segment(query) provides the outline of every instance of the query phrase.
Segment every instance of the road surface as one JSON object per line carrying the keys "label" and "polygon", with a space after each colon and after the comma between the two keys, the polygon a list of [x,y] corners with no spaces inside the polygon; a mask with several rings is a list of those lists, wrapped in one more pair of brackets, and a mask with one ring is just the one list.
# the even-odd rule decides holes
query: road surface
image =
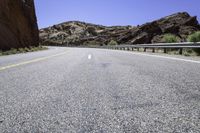
{"label": "road surface", "polygon": [[48,50],[24,54],[5,56],[0,57],[0,132],[5,133],[68,133],[72,132],[83,133],[88,132],[113,133],[122,133],[126,132],[135,133],[147,132],[172,133],[200,133],[200,62],[191,61],[189,60],[155,56],[130,52],[98,49],[78,48],[60,48],[52,47]]}

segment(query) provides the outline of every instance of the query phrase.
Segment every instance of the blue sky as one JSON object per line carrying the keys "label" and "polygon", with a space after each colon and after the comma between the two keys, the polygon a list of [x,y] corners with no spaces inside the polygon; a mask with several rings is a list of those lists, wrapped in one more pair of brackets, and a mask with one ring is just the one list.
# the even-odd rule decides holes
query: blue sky
{"label": "blue sky", "polygon": [[76,20],[81,21],[97,24],[105,25],[109,26],[114,25],[138,25],[155,20],[160,18],[177,12],[181,12],[185,11],[189,13],[189,14],[193,16],[197,16],[200,21],[200,0],[35,0],[35,5],[39,28],[43,28],[49,26],[63,22],[68,21]]}

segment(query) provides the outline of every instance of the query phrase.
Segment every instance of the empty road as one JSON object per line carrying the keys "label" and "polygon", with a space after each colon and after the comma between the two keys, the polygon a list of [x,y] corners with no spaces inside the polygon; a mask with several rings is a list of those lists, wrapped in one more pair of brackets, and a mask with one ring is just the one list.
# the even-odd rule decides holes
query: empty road
{"label": "empty road", "polygon": [[49,50],[42,51],[24,54],[5,56],[0,57],[0,133],[85,133],[124,133],[128,132],[133,133],[157,133],[200,133],[200,62],[194,61],[186,60],[142,54],[131,52],[99,49],[79,48],[62,48],[50,47]]}

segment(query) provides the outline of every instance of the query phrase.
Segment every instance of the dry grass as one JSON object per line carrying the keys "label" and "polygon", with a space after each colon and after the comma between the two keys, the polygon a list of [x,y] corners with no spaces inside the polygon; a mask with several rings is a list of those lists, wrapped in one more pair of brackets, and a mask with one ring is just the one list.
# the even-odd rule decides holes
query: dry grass
{"label": "dry grass", "polygon": [[7,51],[1,51],[0,49],[0,56],[7,55],[15,54],[24,53],[37,51],[49,49],[47,47],[39,46],[37,47],[28,47],[15,49],[13,48]]}

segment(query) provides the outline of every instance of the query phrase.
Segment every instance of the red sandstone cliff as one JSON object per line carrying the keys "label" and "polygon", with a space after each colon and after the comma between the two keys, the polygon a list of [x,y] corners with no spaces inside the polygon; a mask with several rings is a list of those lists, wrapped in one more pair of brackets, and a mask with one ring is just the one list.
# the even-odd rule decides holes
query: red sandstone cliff
{"label": "red sandstone cliff", "polygon": [[23,47],[34,46],[38,45],[39,40],[38,31],[37,21],[35,13],[34,1],[32,0],[0,0],[0,50],[7,50],[11,48],[18,48]]}

